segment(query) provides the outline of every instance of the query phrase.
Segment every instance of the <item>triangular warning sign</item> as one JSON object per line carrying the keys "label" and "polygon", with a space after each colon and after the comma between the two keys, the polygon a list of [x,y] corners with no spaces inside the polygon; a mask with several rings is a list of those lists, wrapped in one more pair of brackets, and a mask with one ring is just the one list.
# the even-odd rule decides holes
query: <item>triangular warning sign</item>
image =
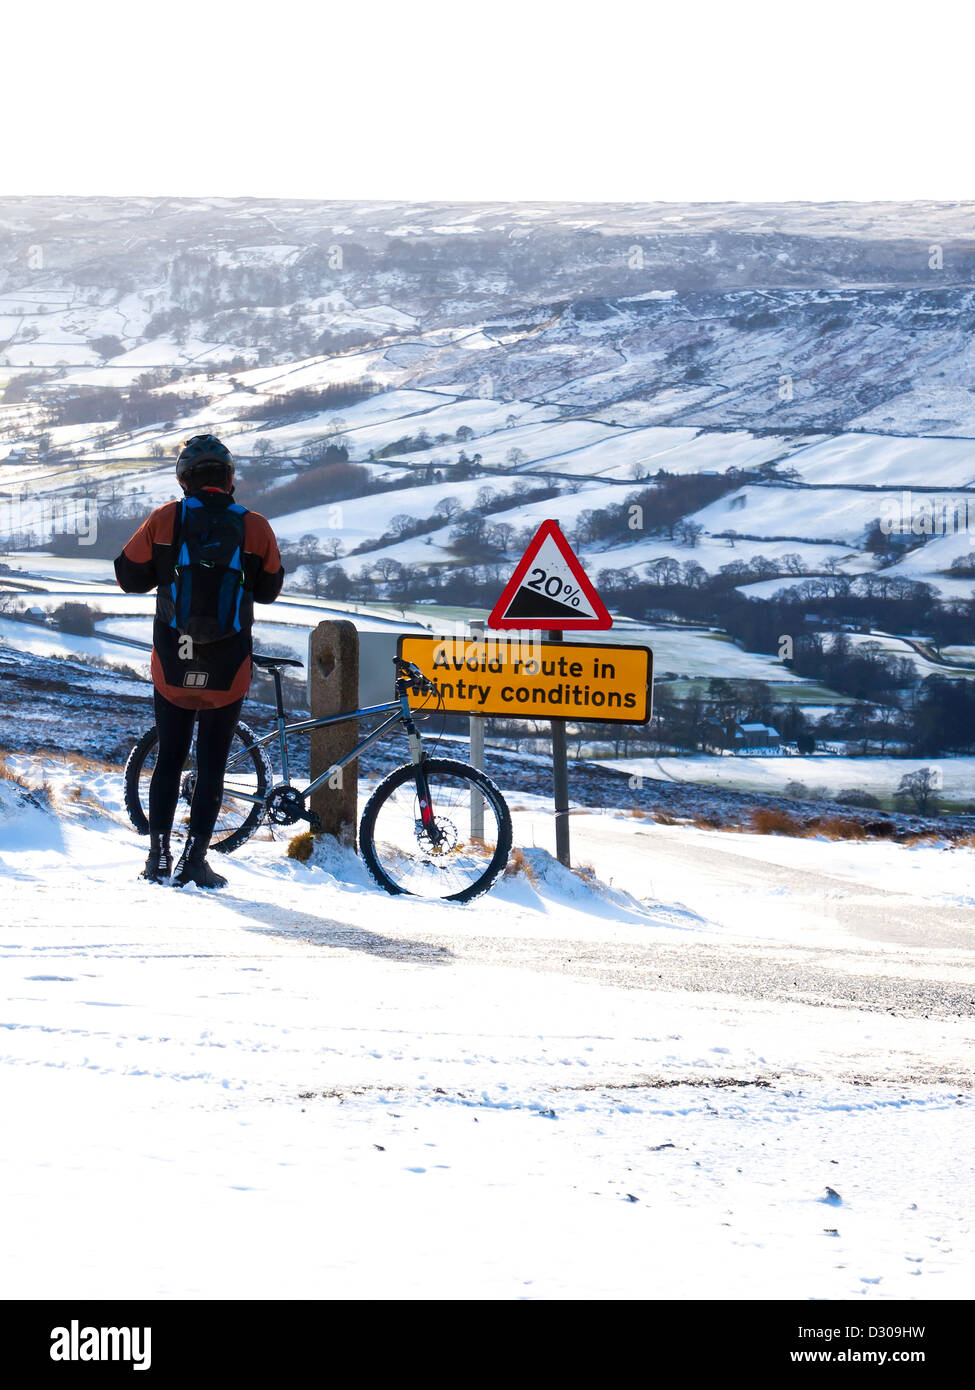
{"label": "triangular warning sign", "polygon": [[586,575],[579,560],[554,519],[542,522],[488,619],[489,628],[550,629],[554,630],[607,629],[612,626],[612,619]]}

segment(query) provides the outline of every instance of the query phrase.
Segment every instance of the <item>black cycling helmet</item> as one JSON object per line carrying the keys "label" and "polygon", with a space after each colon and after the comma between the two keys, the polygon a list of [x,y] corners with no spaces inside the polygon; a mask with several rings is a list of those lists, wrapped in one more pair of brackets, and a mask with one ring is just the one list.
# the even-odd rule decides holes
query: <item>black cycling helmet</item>
{"label": "black cycling helmet", "polygon": [[234,460],[232,454],[216,436],[206,434],[192,437],[181,444],[176,463],[177,479],[185,489],[189,490],[197,486],[216,485],[231,489],[234,479]]}

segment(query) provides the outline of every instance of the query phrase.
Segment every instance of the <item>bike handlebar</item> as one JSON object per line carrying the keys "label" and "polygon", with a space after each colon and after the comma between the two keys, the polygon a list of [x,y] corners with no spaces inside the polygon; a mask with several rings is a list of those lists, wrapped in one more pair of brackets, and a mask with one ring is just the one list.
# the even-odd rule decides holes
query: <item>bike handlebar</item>
{"label": "bike handlebar", "polygon": [[394,657],[393,662],[397,669],[397,679],[405,679],[409,685],[411,693],[429,695],[438,693],[435,682],[426,677],[416,665],[399,657]]}

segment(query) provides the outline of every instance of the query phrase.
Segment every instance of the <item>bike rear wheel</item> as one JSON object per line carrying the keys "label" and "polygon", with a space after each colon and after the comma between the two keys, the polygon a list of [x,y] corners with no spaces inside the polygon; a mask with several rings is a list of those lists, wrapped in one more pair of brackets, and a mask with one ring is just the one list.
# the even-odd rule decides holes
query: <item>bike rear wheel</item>
{"label": "bike rear wheel", "polygon": [[[248,726],[239,722],[235,731],[225,773],[223,798],[209,848],[224,853],[232,852],[251,837],[262,821],[265,810],[264,802],[272,781],[272,769],[263,748],[255,746],[255,736]],[[125,770],[125,804],[131,822],[139,834],[148,834],[149,789],[158,747],[158,733],[155,726],[145,733],[129,754]],[[177,835],[186,835],[188,828],[190,807],[195,779],[195,757],[192,753],[182,773],[180,792],[173,828]],[[246,800],[240,793],[260,798],[259,802]]]}
{"label": "bike rear wheel", "polygon": [[[373,879],[385,892],[466,903],[490,889],[507,863],[512,843],[511,815],[499,790],[485,774],[464,763],[447,759],[425,759],[420,765],[406,764],[381,781],[364,809],[360,825],[360,853]],[[429,792],[429,811],[424,807],[418,779],[425,779]],[[481,810],[480,823],[476,818],[478,804]]]}

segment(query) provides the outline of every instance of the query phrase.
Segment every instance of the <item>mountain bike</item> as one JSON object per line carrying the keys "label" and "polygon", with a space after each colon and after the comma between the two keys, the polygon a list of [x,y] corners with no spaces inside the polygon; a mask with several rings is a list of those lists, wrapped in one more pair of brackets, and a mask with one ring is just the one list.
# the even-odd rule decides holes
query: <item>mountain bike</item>
{"label": "mountain bike", "polygon": [[[440,697],[437,685],[411,663],[395,657],[394,700],[333,716],[286,723],[280,669],[304,664],[292,658],[254,655],[251,660],[273,676],[276,704],[276,730],[259,738],[243,721],[237,724],[225,775],[223,799],[209,848],[229,854],[249,839],[263,822],[279,827],[305,822],[312,830],[321,830],[320,818],[310,809],[310,797],[365,750],[401,725],[406,732],[410,759],[379,782],[364,808],[359,827],[359,852],[374,882],[387,892],[467,903],[491,888],[507,863],[513,839],[510,812],[498,787],[482,772],[463,762],[426,755],[408,696]],[[291,782],[289,757],[289,736],[379,713],[389,717],[302,790]],[[143,735],[128,756],[125,771],[125,806],[138,833],[148,834],[148,792],[159,739],[155,726]],[[177,830],[187,826],[195,782],[195,762],[191,753],[181,783]],[[265,746],[277,738],[283,780],[277,782]]]}

